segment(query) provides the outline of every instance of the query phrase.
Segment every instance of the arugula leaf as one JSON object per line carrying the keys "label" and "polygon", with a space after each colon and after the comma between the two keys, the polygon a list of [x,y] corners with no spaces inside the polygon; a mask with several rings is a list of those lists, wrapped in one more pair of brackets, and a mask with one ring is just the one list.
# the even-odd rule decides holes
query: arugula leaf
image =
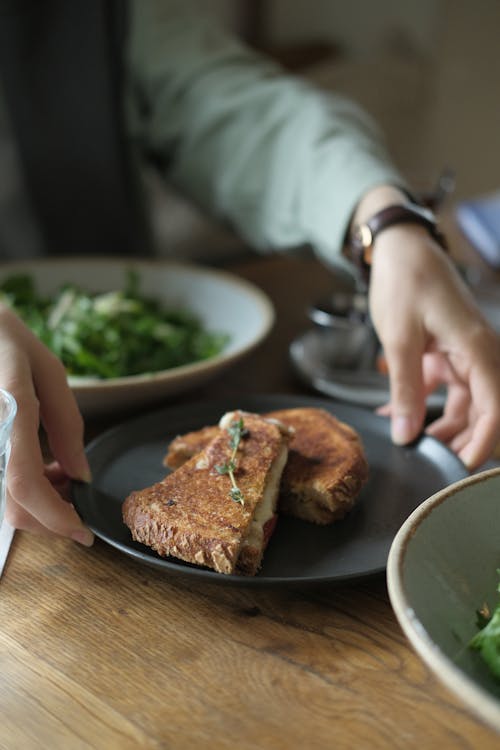
{"label": "arugula leaf", "polygon": [[[471,640],[469,644],[470,648],[478,651],[494,676],[500,680],[500,601],[492,614],[488,617],[489,614],[484,607],[477,613],[479,626],[483,625],[479,631]],[[500,592],[500,583],[496,590]],[[496,572],[500,574],[500,570]]]}

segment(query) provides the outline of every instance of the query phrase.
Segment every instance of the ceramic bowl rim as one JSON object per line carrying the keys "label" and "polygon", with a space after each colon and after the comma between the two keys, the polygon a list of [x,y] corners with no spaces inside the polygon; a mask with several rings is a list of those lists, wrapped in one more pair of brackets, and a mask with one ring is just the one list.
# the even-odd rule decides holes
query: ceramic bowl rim
{"label": "ceramic bowl rim", "polygon": [[81,396],[142,389],[157,386],[174,386],[178,383],[183,383],[188,379],[205,379],[235,363],[254,350],[268,335],[276,321],[276,312],[272,300],[258,285],[229,269],[188,261],[179,261],[167,258],[129,258],[108,256],[92,257],[75,256],[68,258],[51,257],[28,260],[6,261],[0,265],[1,277],[16,273],[30,273],[36,276],[41,270],[47,273],[51,268],[68,269],[68,275],[75,268],[92,268],[98,275],[105,268],[124,270],[129,268],[150,273],[156,271],[183,274],[198,281],[218,282],[229,288],[240,290],[251,303],[256,311],[254,328],[252,332],[243,336],[244,340],[223,350],[212,358],[149,373],[103,379],[91,376],[68,376],[68,383],[75,394]]}
{"label": "ceramic bowl rim", "polygon": [[407,549],[412,537],[418,528],[432,512],[437,507],[446,500],[456,496],[464,489],[493,478],[500,478],[500,467],[495,467],[464,478],[442,489],[427,499],[417,507],[401,526],[392,543],[389,553],[387,567],[387,584],[390,601],[398,622],[413,648],[441,682],[452,692],[463,701],[465,706],[473,713],[496,731],[500,733],[500,717],[499,702],[473,680],[447,657],[432,639],[418,618],[409,601],[403,582],[403,570]]}

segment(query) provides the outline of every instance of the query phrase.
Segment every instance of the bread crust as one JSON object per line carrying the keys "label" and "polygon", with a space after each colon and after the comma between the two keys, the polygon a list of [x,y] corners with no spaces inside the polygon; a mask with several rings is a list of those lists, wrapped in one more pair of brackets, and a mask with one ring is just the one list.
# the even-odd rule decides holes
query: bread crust
{"label": "bread crust", "polygon": [[[242,438],[236,458],[235,479],[244,497],[243,505],[231,499],[230,493],[231,485],[229,475],[220,473],[216,468],[229,461],[231,454],[230,438],[227,431],[217,428],[214,437],[198,452],[176,470],[152,486],[132,493],[125,500],[122,507],[123,520],[131,531],[133,539],[149,546],[162,556],[173,556],[193,564],[206,566],[222,573],[234,573],[238,566],[238,559],[258,507],[264,495],[268,478],[277,460],[284,462],[283,451],[287,452],[287,445],[291,434],[285,428],[258,415],[234,412],[233,419],[243,418],[246,436]],[[246,549],[243,572],[250,575],[256,574],[261,561],[263,549],[262,545],[253,553]],[[277,500],[277,490],[273,501],[275,510]]]}
{"label": "bread crust", "polygon": [[214,425],[204,427],[198,430],[179,435],[170,443],[168,451],[163,460],[163,464],[172,470],[176,470],[194,455],[204,449],[208,443],[216,437],[219,433],[220,429],[218,425]]}
{"label": "bread crust", "polygon": [[[279,511],[307,521],[323,525],[342,519],[353,507],[368,476],[368,465],[360,436],[352,427],[339,420],[327,410],[311,407],[301,407],[271,411],[265,414],[266,418],[276,419],[294,430],[287,461],[282,477],[279,504]],[[215,424],[177,437],[172,441],[164,460],[166,466],[175,469],[204,447],[207,441],[217,435],[219,428]]]}
{"label": "bread crust", "polygon": [[302,408],[275,411],[267,414],[293,427],[295,432],[290,447],[288,461],[282,476],[279,506],[280,512],[323,525],[342,519],[352,509],[368,476],[368,464],[360,437],[354,429],[336,418],[326,410],[314,408]]}

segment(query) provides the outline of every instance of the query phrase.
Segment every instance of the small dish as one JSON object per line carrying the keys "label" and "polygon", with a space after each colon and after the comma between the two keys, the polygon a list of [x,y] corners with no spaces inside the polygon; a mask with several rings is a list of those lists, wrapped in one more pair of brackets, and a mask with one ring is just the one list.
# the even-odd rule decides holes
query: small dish
{"label": "small dish", "polygon": [[340,328],[345,327],[349,328],[354,324],[359,323],[364,324],[368,322],[369,318],[368,300],[367,295],[359,292],[334,292],[327,298],[320,300],[315,304],[310,306],[308,310],[308,317],[316,324],[323,327]]}
{"label": "small dish", "polygon": [[390,600],[399,623],[414,649],[440,680],[461,699],[471,712],[500,732],[500,681],[496,680],[479,654],[469,647],[470,640],[478,631],[476,612],[486,603],[492,612],[498,603],[498,570],[500,566],[500,468],[495,468],[460,480],[439,491],[417,507],[402,525],[392,543],[388,560],[387,577]]}
{"label": "small dish", "polygon": [[[378,408],[389,401],[389,382],[387,376],[376,370],[376,355],[378,351],[378,343],[370,328],[356,326],[353,332],[316,327],[306,331],[292,342],[289,349],[289,357],[294,370],[301,381],[320,393],[345,402],[370,408]],[[444,407],[446,396],[446,388],[440,388],[427,398],[427,408],[429,413],[440,412]]]}
{"label": "small dish", "polygon": [[84,416],[94,416],[115,411],[146,406],[201,385],[249,353],[268,333],[274,321],[274,311],[271,301],[260,289],[231,273],[192,264],[184,264],[167,261],[149,261],[105,259],[49,259],[16,263],[5,263],[0,266],[0,282],[12,274],[25,273],[33,277],[37,290],[47,295],[67,281],[94,292],[102,292],[123,289],[128,270],[134,270],[139,274],[141,292],[157,299],[166,307],[186,308],[198,316],[207,330],[228,334],[229,341],[220,354],[209,359],[153,373],[104,380],[90,377],[69,377],[68,380]]}
{"label": "small dish", "polygon": [[[314,326],[297,337],[290,345],[289,355],[292,366],[301,381],[320,393],[344,402],[376,409],[389,401],[389,382],[387,376],[378,369],[377,362],[382,350],[376,333],[371,322],[367,294],[357,291],[335,291],[327,297],[310,306],[306,312]],[[481,311],[492,327],[500,333],[500,287],[497,280],[485,277],[473,267],[461,270]],[[443,385],[427,398],[427,410],[430,415],[439,414],[443,409],[446,401],[447,389]]]}

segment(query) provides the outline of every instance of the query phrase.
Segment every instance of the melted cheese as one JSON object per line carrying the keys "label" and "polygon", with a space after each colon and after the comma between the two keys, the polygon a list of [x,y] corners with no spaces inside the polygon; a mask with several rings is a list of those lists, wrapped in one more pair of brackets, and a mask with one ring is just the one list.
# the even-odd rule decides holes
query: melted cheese
{"label": "melted cheese", "polygon": [[287,446],[283,446],[279,455],[276,459],[270,472],[269,472],[263,494],[263,498],[256,509],[255,514],[244,541],[242,547],[254,547],[260,549],[263,542],[263,529],[265,525],[275,514],[278,497],[281,476],[287,460],[288,454],[288,450]]}

